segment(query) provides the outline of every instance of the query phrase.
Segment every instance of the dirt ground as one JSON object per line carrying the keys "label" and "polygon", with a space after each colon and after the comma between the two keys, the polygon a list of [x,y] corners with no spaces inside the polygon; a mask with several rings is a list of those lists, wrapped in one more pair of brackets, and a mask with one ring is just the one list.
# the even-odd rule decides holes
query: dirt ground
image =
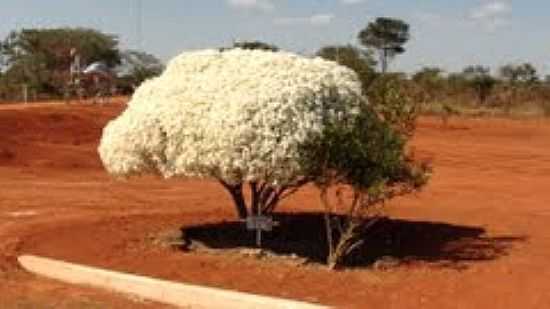
{"label": "dirt ground", "polygon": [[[17,255],[28,253],[172,280],[323,303],[343,308],[550,308],[550,189],[550,120],[454,119],[444,128],[437,118],[421,118],[414,146],[419,156],[432,158],[435,171],[430,185],[420,194],[393,201],[388,207],[391,218],[382,232],[358,252],[369,258],[359,261],[350,270],[330,272],[316,264],[278,263],[241,255],[182,251],[177,248],[161,246],[155,241],[159,236],[183,228],[212,231],[212,235],[225,234],[235,226],[235,213],[225,192],[215,182],[192,180],[163,180],[151,177],[121,181],[110,178],[103,170],[96,153],[96,149],[101,130],[108,120],[120,113],[124,105],[95,106],[51,104],[0,105],[0,308],[159,308],[159,305],[84,287],[75,287],[35,277],[19,269],[14,261]],[[286,237],[291,244],[303,238],[314,244],[323,240],[322,231],[317,229],[316,213],[319,209],[315,189],[305,188],[283,204],[280,210],[290,232],[282,236],[276,233],[266,238]],[[389,256],[398,262],[388,267],[374,267]],[[306,250],[295,253],[315,260]]]}

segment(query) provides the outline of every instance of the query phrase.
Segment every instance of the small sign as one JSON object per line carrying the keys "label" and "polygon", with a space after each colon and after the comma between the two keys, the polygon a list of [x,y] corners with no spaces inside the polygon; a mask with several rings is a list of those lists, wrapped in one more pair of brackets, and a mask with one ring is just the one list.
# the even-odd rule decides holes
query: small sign
{"label": "small sign", "polygon": [[266,216],[248,216],[246,219],[246,225],[248,230],[258,230],[262,231],[271,232],[272,231],[275,224],[272,217]]}

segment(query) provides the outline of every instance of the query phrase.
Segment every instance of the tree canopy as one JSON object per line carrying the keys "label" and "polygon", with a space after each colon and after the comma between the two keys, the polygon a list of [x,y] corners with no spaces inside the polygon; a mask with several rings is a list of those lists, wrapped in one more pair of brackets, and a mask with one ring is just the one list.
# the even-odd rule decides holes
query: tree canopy
{"label": "tree canopy", "polygon": [[405,52],[404,45],[410,40],[410,25],[399,19],[384,17],[378,17],[375,21],[368,24],[366,28],[360,31],[358,38],[361,44],[366,47],[375,49],[379,52],[381,68],[382,72],[385,73],[388,67],[389,61],[396,56]]}
{"label": "tree canopy", "polygon": [[121,57],[121,64],[116,69],[119,78],[118,82],[118,86],[123,93],[133,93],[134,89],[146,80],[152,78],[161,74],[164,69],[164,64],[155,56],[146,52],[137,50],[125,50],[120,53]]}
{"label": "tree canopy", "polygon": [[[326,162],[337,168],[353,183],[363,181],[365,186],[372,179],[386,178],[396,180],[394,173],[403,166],[402,156],[403,144],[400,139],[372,110],[367,118],[360,118],[368,124],[358,120],[368,108],[358,76],[351,70],[334,62],[319,58],[311,59],[284,52],[274,53],[265,51],[236,49],[222,52],[213,50],[183,54],[172,61],[160,77],[147,81],[136,91],[126,111],[105,128],[99,149],[102,160],[109,173],[126,176],[144,173],[158,173],[166,177],[205,177],[217,179],[230,192],[241,218],[248,214],[243,195],[243,184],[249,184],[251,189],[250,210],[254,215],[259,208],[265,213],[272,211],[280,200],[301,186],[317,178],[321,158],[328,158]],[[340,141],[354,135],[340,154],[334,147],[343,147]],[[333,160],[346,160],[360,165],[354,170],[344,162]],[[317,151],[333,151],[327,156],[321,156]],[[328,143],[332,148],[316,147]]]}
{"label": "tree canopy", "polygon": [[364,91],[366,91],[376,76],[376,72],[373,68],[376,64],[371,52],[360,49],[351,45],[333,45],[322,47],[316,54],[320,57],[334,61],[353,70],[359,77],[363,86]]}
{"label": "tree canopy", "polygon": [[235,41],[232,46],[228,48],[224,47],[219,50],[223,51],[230,50],[235,48],[249,50],[256,50],[269,51],[276,52],[280,50],[276,45],[264,42],[257,40],[244,40],[242,41]]}
{"label": "tree canopy", "polygon": [[57,94],[61,94],[68,77],[72,59],[71,50],[75,50],[79,54],[81,63],[85,64],[100,61],[112,68],[120,63],[120,55],[118,49],[118,40],[116,36],[100,32],[96,30],[83,28],[56,28],[52,29],[26,29],[11,32],[0,44],[0,55],[5,73],[4,78],[9,79],[10,84],[25,84],[36,91]]}
{"label": "tree canopy", "polygon": [[530,63],[524,63],[519,65],[515,64],[508,64],[503,66],[499,69],[499,73],[502,78],[506,81],[513,84],[521,83],[524,84],[531,84],[535,83],[540,80],[536,68]]}
{"label": "tree canopy", "polygon": [[412,81],[422,88],[428,100],[433,100],[437,95],[445,86],[446,79],[443,75],[443,70],[437,67],[424,67],[419,71],[413,74]]}
{"label": "tree canopy", "polygon": [[462,74],[464,78],[472,87],[476,92],[478,96],[479,102],[481,104],[485,103],[487,99],[493,90],[497,82],[497,81],[490,73],[490,68],[479,65],[471,65],[473,66],[468,66],[463,70]]}
{"label": "tree canopy", "polygon": [[238,48],[252,50],[260,50],[271,51],[275,52],[280,51],[278,47],[272,44],[267,43],[260,41],[238,41],[233,44],[233,48]]}

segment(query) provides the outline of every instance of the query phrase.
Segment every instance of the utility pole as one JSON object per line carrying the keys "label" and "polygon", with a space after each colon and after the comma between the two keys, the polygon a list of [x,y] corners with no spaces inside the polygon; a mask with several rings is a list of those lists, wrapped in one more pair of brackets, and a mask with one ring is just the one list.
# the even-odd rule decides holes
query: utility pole
{"label": "utility pole", "polygon": [[143,4],[142,0],[136,0],[136,28],[137,46],[138,50],[143,50]]}
{"label": "utility pole", "polygon": [[74,91],[80,103],[82,101],[81,76],[82,71],[81,58],[79,52],[76,48],[71,48],[69,55],[70,59],[69,75],[69,79],[67,87],[67,104],[71,100],[70,95]]}

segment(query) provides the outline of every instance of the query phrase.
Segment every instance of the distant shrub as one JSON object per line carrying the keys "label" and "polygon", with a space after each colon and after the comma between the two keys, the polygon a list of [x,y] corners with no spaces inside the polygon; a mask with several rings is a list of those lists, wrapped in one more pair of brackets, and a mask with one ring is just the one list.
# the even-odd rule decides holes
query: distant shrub
{"label": "distant shrub", "polygon": [[414,131],[417,118],[421,110],[422,99],[414,98],[411,89],[406,89],[407,81],[398,75],[385,74],[387,75],[381,75],[372,83],[367,92],[369,102],[373,109],[383,120],[389,124],[400,133],[410,137]]}

